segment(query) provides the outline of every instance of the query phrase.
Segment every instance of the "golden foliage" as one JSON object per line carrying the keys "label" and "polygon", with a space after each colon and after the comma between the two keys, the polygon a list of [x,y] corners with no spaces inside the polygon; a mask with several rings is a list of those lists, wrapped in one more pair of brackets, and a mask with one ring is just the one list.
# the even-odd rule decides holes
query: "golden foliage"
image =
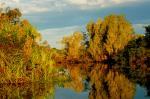
{"label": "golden foliage", "polygon": [[[48,80],[49,78],[49,74],[53,72],[54,68],[52,66],[53,62],[51,58],[51,53],[50,48],[49,48],[46,46],[40,46],[37,42],[40,40],[41,36],[34,27],[30,24],[28,20],[22,20],[20,19],[21,15],[21,13],[19,13],[18,9],[14,9],[4,13],[1,13],[0,20],[0,83],[22,83],[30,81],[43,79],[44,80]],[[37,78],[37,79],[34,78],[38,77]]]}
{"label": "golden foliage", "polygon": [[66,53],[69,57],[74,58],[79,58],[80,54],[81,53],[79,53],[82,48],[82,44],[81,43],[83,42],[81,42],[83,38],[83,36],[80,32],[77,32],[73,33],[73,35],[66,37],[63,38],[62,42],[65,46]]}
{"label": "golden foliage", "polygon": [[123,49],[132,38],[133,36],[133,28],[130,23],[126,20],[124,16],[116,15],[109,15],[111,16],[107,16],[103,21],[100,19],[95,23],[91,22],[87,25],[87,31],[89,32],[90,36],[89,46],[88,50],[92,56],[93,59],[99,61],[107,58],[106,56],[115,54],[119,51]]}
{"label": "golden foliage", "polygon": [[23,47],[23,52],[25,60],[27,60],[28,61],[32,53],[32,47],[33,41],[31,37],[28,37],[26,40],[26,41]]}

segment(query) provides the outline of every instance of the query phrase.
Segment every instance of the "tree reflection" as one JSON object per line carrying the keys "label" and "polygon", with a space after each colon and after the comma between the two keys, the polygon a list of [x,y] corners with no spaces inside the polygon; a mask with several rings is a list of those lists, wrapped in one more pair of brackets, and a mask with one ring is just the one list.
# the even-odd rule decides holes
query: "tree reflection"
{"label": "tree reflection", "polygon": [[107,67],[107,65],[102,64],[101,63],[99,67],[97,63],[96,67],[95,65],[89,75],[90,80],[91,84],[92,87],[90,92],[89,94],[89,98],[92,99],[132,99],[134,97],[135,89],[135,84],[128,80],[129,79],[124,76],[126,75],[121,74],[117,71],[113,69],[109,70],[105,67]]}
{"label": "tree reflection", "polygon": [[[125,67],[120,68],[119,69],[117,64],[116,64],[110,67],[108,64],[104,64],[100,63],[102,64],[65,64],[65,66],[64,66],[67,71],[70,78],[70,81],[64,83],[64,87],[66,88],[70,88],[76,91],[77,92],[82,92],[88,89],[89,89],[90,92],[89,93],[89,99],[133,99],[135,95],[136,89],[136,84],[138,84],[141,86],[146,88],[147,90],[147,95],[149,95],[150,89],[149,85],[150,81],[149,76],[150,76],[148,71],[145,71],[145,69],[140,69],[136,70],[128,67],[124,68]],[[90,83],[88,84],[86,83],[85,85],[85,80]],[[90,84],[91,87],[89,88],[89,84]]]}
{"label": "tree reflection", "polygon": [[82,68],[86,66],[83,66],[83,64],[68,64],[66,65],[68,72],[68,73],[71,79],[69,82],[64,83],[64,87],[66,88],[70,88],[76,91],[77,92],[82,92],[83,91],[85,87],[83,82],[85,78],[84,76],[86,76],[85,70]]}
{"label": "tree reflection", "polygon": [[150,70],[148,69],[148,65],[144,64],[146,67],[147,68],[141,68],[142,66],[135,69],[129,68],[119,68],[119,72],[120,70],[123,74],[124,72],[124,76],[125,74],[127,78],[128,76],[128,80],[129,79],[135,83],[145,88],[146,88],[147,92],[147,96],[150,96]]}
{"label": "tree reflection", "polygon": [[46,83],[31,83],[33,84],[17,85],[7,85],[1,84],[0,87],[0,99],[43,99],[47,97],[51,98],[49,99],[54,99],[54,85]]}

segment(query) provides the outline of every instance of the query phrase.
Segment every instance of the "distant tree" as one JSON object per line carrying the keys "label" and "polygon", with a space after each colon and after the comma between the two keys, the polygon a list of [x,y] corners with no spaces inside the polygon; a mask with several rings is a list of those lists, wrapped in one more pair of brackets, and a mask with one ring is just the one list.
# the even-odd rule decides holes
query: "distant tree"
{"label": "distant tree", "polygon": [[19,9],[15,8],[17,9],[9,10],[8,10],[7,14],[9,17],[9,18],[12,22],[13,23],[15,24],[20,21],[20,16],[21,18],[22,14]]}
{"label": "distant tree", "polygon": [[83,39],[83,37],[82,33],[78,32],[74,32],[73,35],[66,37],[63,38],[62,42],[65,46],[64,50],[66,51],[66,55],[72,58],[78,58],[80,53],[80,49],[82,48],[82,43],[81,43]]}
{"label": "distant tree", "polygon": [[12,22],[11,23],[15,24],[19,22],[20,22],[20,17],[21,19],[22,14],[18,8],[13,9],[9,9],[11,8],[9,7],[5,8],[0,8],[0,16],[2,16],[8,19],[10,19],[8,20]]}

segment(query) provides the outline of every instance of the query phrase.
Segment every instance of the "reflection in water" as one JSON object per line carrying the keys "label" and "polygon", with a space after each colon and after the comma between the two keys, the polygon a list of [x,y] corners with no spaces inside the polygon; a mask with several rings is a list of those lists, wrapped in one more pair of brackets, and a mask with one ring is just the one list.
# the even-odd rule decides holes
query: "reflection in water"
{"label": "reflection in water", "polygon": [[144,68],[137,68],[136,70],[128,68],[121,68],[121,70],[120,68],[121,72],[123,72],[128,78],[129,79],[135,83],[136,84],[140,85],[140,86],[145,88],[147,92],[145,95],[146,96],[150,96],[150,70],[147,68],[142,69]]}
{"label": "reflection in water", "polygon": [[87,75],[86,74],[85,68],[83,67],[85,67],[84,64],[66,64],[65,66],[67,70],[68,74],[70,77],[71,78],[69,82],[64,83],[64,87],[67,88],[73,89],[73,90],[77,92],[81,92],[85,90],[86,87],[84,81],[85,80]]}
{"label": "reflection in water", "polygon": [[93,68],[91,72],[89,75],[92,88],[89,94],[89,98],[92,99],[133,99],[135,91],[135,84],[131,82],[122,74],[121,74],[118,72],[114,70],[110,70],[106,69],[107,65],[102,65],[100,66],[94,66],[94,70]]}
{"label": "reflection in water", "polygon": [[[136,86],[137,84],[147,89],[147,94],[149,97],[150,93],[150,84],[149,86],[150,81],[150,77],[149,72],[144,71],[140,69],[138,70],[134,70],[127,68],[128,69],[122,68],[115,68],[109,69],[109,66],[106,64],[75,64],[70,64],[63,66],[62,70],[60,71],[56,77],[53,77],[51,82],[41,83],[36,83],[20,85],[12,85],[0,84],[0,99],[32,99],[30,98],[37,99],[55,99],[55,89],[59,87],[66,89],[66,88],[73,89],[73,90],[82,94],[83,91],[87,91],[88,89],[89,94],[89,96],[88,94],[89,99],[134,99],[136,92]],[[66,91],[67,95],[72,93],[69,93]]]}
{"label": "reflection in water", "polygon": [[47,97],[52,97],[49,99],[53,99],[54,95],[54,86],[50,84],[46,83],[31,83],[33,84],[19,85],[7,85],[1,84],[0,87],[0,99],[43,99]]}
{"label": "reflection in water", "polygon": [[82,76],[80,70],[80,68],[76,67],[72,68],[71,68],[69,72],[70,73],[71,81],[64,84],[64,87],[67,88],[71,88],[75,90],[77,92],[82,92],[84,90],[84,86]]}

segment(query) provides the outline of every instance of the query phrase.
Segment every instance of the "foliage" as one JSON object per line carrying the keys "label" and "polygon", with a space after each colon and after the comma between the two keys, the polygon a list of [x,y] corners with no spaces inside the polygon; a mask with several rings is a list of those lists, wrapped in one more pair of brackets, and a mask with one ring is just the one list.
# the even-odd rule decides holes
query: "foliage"
{"label": "foliage", "polygon": [[40,99],[47,98],[54,99],[54,85],[51,83],[52,84],[48,83],[29,83],[31,84],[26,84],[15,86],[17,85],[9,85],[1,84],[1,88],[0,95],[1,99],[11,98],[12,99],[26,99],[31,98]]}
{"label": "foliage", "polygon": [[32,82],[40,80],[49,80],[50,78],[50,74],[55,71],[55,68],[52,66],[54,62],[51,57],[51,51],[49,47],[38,44],[38,42],[41,38],[41,36],[35,28],[26,20],[21,20],[21,12],[17,9],[11,9],[3,13],[2,11],[0,14],[0,83],[17,83]]}
{"label": "foliage", "polygon": [[[97,22],[90,21],[86,26],[87,32],[79,33],[81,32],[75,32],[73,35],[66,37],[63,38],[62,42],[65,46],[62,52],[64,53],[64,55],[60,54],[57,54],[61,56],[67,56],[63,59],[71,61],[69,60],[79,61],[82,60],[82,62],[89,61],[90,63],[91,59],[93,61],[98,61],[109,60],[119,52],[123,50],[126,45],[127,45],[129,41],[133,39],[135,35],[133,29],[132,25],[126,20],[124,16],[118,15],[108,15],[110,16],[106,16],[104,20],[100,19],[97,20]],[[80,60],[79,59],[80,57]]]}
{"label": "foliage", "polygon": [[63,38],[62,42],[65,46],[64,50],[65,50],[66,53],[65,54],[71,58],[74,59],[78,59],[80,55],[80,52],[82,48],[82,43],[83,35],[79,32],[74,32],[73,35],[66,37]]}
{"label": "foliage", "polygon": [[143,36],[145,35],[137,35],[129,42],[128,43],[126,47],[122,51],[117,54],[119,55],[114,56],[114,59],[117,61],[115,62],[121,65],[119,66],[123,65],[121,66],[129,66],[133,69],[142,68],[140,69],[144,68],[148,68],[146,69],[150,68],[149,60],[150,58],[150,52],[148,44],[150,42],[147,42],[148,38],[148,32],[144,33],[147,35]]}
{"label": "foliage", "polygon": [[[61,43],[64,44],[64,50],[59,50],[54,48],[50,48],[50,46],[46,40],[42,45],[37,42],[40,41],[41,37],[40,33],[26,20],[21,20],[21,15],[22,15],[18,9],[11,9],[5,12],[0,12],[0,83],[17,84],[21,84],[42,81],[58,81],[60,86],[67,88],[71,88],[79,92],[84,91],[86,86],[83,81],[86,79],[91,83],[91,89],[89,95],[89,99],[129,99],[133,98],[135,90],[135,84],[134,80],[138,82],[149,90],[149,79],[143,79],[149,77],[150,64],[149,62],[150,58],[149,41],[150,34],[149,31],[149,26],[145,27],[146,31],[145,35],[136,35],[133,30],[132,25],[126,20],[124,16],[117,15],[113,15],[107,16],[104,20],[100,19],[96,22],[92,22],[92,21],[87,24],[87,31],[83,33],[79,32],[75,32],[71,35],[63,38]],[[96,64],[96,66],[86,66],[82,64],[78,67],[79,66],[74,66],[74,64],[67,66],[62,65],[63,69],[59,69],[59,67],[54,67],[54,62],[61,62],[66,60],[70,62],[77,63],[76,61],[85,62],[96,62],[105,60],[109,60],[111,58],[115,60],[117,66],[113,68],[105,64]],[[22,92],[23,89],[18,88],[17,91],[14,91],[11,97],[17,97],[18,92]],[[44,93],[40,93],[36,92],[32,97],[37,94],[42,94],[43,97],[48,95]],[[120,71],[123,73],[116,71],[116,67],[121,67]],[[128,78],[130,77],[134,78],[137,74],[138,78],[133,79],[129,80]],[[53,89],[49,92],[53,94],[54,90]],[[61,83],[64,81],[68,81],[69,82]],[[8,88],[9,92],[13,92],[12,91]],[[44,91],[50,91],[48,90],[41,90]],[[38,86],[37,89],[41,89]]]}
{"label": "foliage", "polygon": [[147,47],[150,48],[150,25],[149,25],[145,27],[145,33],[146,31],[145,36],[145,40],[147,44]]}
{"label": "foliage", "polygon": [[88,52],[93,56],[91,57],[97,61],[104,60],[110,58],[108,57],[114,55],[121,50],[123,50],[123,49],[131,39],[133,35],[133,29],[130,23],[126,20],[124,16],[116,15],[110,15],[104,18],[103,22],[100,18],[97,22],[93,23],[93,22],[88,23],[87,27],[87,31],[88,31],[90,38]]}

